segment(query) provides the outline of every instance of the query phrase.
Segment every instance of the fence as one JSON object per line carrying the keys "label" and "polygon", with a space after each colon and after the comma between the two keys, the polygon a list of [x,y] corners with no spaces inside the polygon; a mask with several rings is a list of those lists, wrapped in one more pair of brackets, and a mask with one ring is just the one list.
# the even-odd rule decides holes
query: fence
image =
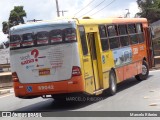
{"label": "fence", "polygon": [[9,52],[9,48],[5,49],[0,49],[0,88],[9,87],[11,87],[13,83],[12,82],[11,74],[10,69],[11,71],[10,66],[10,61]]}

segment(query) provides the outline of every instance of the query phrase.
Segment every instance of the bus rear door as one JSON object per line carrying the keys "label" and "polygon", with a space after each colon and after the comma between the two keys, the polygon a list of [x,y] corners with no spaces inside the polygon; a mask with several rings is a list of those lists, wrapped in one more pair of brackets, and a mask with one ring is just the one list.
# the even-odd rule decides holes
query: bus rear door
{"label": "bus rear door", "polygon": [[[82,59],[83,57],[83,67],[85,83],[85,88],[87,93],[94,94],[100,94],[102,90],[100,89],[104,88],[102,86],[102,81],[101,83],[102,78],[101,78],[102,76],[100,70],[101,70],[100,66],[101,62],[99,62],[101,57],[100,58],[100,53],[98,40],[98,36],[97,29],[91,31],[89,26],[85,27],[85,31],[83,26],[79,26],[80,35],[81,39],[81,42],[83,54]],[[96,28],[95,26],[94,28]]]}
{"label": "bus rear door", "polygon": [[92,66],[94,79],[95,85],[95,90],[99,90],[100,89],[100,85],[99,80],[100,79],[99,76],[98,63],[97,56],[96,45],[94,33],[88,33],[87,36],[89,48],[91,57]]}

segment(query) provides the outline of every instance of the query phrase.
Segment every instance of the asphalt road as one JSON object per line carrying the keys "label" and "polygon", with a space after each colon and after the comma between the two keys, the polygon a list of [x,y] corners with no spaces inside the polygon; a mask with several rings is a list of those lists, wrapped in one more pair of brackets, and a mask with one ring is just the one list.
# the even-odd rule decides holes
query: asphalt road
{"label": "asphalt road", "polygon": [[85,100],[83,97],[79,98],[78,97],[75,101],[69,102],[55,102],[52,98],[46,99],[41,98],[29,99],[20,99],[15,97],[14,94],[9,94],[1,96],[0,97],[0,111],[51,111],[55,112],[60,111],[160,111],[160,71],[151,71],[148,79],[141,82],[136,81],[136,79],[134,78],[125,81],[119,84],[117,94],[113,96],[109,96],[105,93],[99,96],[95,97],[85,97]]}

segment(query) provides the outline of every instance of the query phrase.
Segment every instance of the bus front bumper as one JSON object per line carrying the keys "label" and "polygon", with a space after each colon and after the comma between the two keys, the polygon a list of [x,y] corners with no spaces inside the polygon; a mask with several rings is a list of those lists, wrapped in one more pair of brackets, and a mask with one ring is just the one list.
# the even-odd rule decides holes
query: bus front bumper
{"label": "bus front bumper", "polygon": [[49,95],[60,94],[69,93],[84,92],[84,83],[82,77],[83,76],[75,76],[73,77],[69,80],[53,82],[41,83],[28,84],[24,83],[16,82],[13,83],[14,87],[15,96],[18,97],[23,98],[38,97],[44,95]]}

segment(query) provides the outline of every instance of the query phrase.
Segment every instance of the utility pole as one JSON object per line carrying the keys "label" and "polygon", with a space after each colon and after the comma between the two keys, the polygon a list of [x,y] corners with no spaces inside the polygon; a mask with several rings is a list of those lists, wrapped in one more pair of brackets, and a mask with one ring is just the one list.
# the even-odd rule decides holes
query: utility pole
{"label": "utility pole", "polygon": [[56,0],[56,4],[57,12],[57,17],[60,17],[59,11],[60,13],[59,9],[58,0]]}
{"label": "utility pole", "polygon": [[130,18],[130,14],[129,9],[124,9],[128,11],[125,16],[126,18]]}
{"label": "utility pole", "polygon": [[62,16],[64,16],[64,12],[69,12],[67,11],[63,10],[58,12],[62,12]]}

